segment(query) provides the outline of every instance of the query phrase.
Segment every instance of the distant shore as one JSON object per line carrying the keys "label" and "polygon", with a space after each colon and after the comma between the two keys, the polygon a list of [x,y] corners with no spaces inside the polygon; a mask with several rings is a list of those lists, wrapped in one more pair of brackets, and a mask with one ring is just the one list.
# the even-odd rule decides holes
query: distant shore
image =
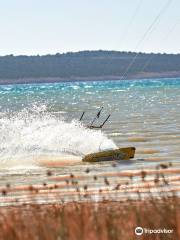
{"label": "distant shore", "polygon": [[0,56],[0,84],[37,83],[42,83],[76,81],[93,81],[110,80],[133,79],[164,78],[173,78],[180,77],[180,54],[170,54],[131,52],[98,50],[91,51],[87,50],[87,51],[60,53],[55,54],[27,56],[23,55],[16,56],[12,55]]}
{"label": "distant shore", "polygon": [[69,78],[53,77],[29,78],[9,79],[0,79],[0,85],[17,84],[27,84],[46,83],[50,83],[67,82],[86,81],[99,81],[118,80],[130,80],[147,79],[166,78],[180,78],[180,71],[176,71],[174,72],[154,73],[155,72],[144,73],[140,73],[132,75],[127,76],[126,78],[122,78],[122,76],[100,76],[80,77],[73,77],[73,76]]}

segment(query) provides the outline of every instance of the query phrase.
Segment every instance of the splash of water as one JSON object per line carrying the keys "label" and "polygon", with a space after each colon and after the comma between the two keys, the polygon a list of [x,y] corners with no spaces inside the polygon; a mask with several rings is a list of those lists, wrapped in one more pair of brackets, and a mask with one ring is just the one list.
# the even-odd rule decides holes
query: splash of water
{"label": "splash of water", "polygon": [[40,160],[53,159],[60,160],[64,158],[69,159],[76,158],[81,159],[83,155],[101,150],[114,148],[117,146],[100,131],[89,130],[77,121],[65,122],[63,118],[58,118],[47,112],[45,106],[39,107],[35,106],[30,109],[25,109],[19,112],[14,113],[9,113],[1,115],[0,122],[0,167],[29,166],[38,166]]}

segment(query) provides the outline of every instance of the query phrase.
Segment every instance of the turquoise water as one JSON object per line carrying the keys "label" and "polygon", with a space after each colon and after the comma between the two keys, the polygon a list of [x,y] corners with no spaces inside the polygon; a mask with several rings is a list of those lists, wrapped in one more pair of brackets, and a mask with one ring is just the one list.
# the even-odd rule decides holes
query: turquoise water
{"label": "turquoise water", "polygon": [[[131,106],[131,100],[139,100],[139,105],[147,96],[150,102],[155,101],[159,97],[163,99],[164,101],[170,97],[171,90],[175,90],[174,97],[179,96],[180,79],[154,79],[152,80],[134,80],[129,81],[125,80],[117,81],[79,82],[55,83],[39,84],[5,85],[1,85],[0,89],[1,111],[12,110],[16,111],[28,106],[32,106],[34,104],[46,104],[49,111],[54,111],[62,109],[68,109],[69,106],[74,105],[73,109],[78,108],[79,104],[86,109],[87,108],[97,107],[97,104],[93,102],[108,104],[108,107],[113,111],[116,105],[115,100],[122,100],[121,104],[125,104],[127,100],[127,95],[131,94],[130,95],[128,100],[130,101],[129,106]],[[166,96],[166,90],[168,91]],[[117,99],[113,99],[114,96]]]}
{"label": "turquoise water", "polygon": [[[0,141],[0,146],[1,152],[0,157],[3,162],[2,166],[11,166],[13,160],[23,165],[22,158],[25,163],[38,165],[37,158],[43,158],[44,159],[54,157],[60,159],[64,152],[72,154],[81,157],[85,154],[103,149],[121,146],[134,145],[137,149],[137,158],[143,158],[151,160],[175,160],[179,158],[180,154],[179,148],[180,144],[180,79],[149,79],[151,80],[109,81],[77,82],[16,85],[1,85],[0,88],[0,128],[1,132]],[[102,114],[95,124],[98,125],[104,121],[108,114],[112,115],[101,131],[88,131],[77,121],[84,110],[86,112],[82,123],[86,125],[91,122],[100,107],[104,107]]]}
{"label": "turquoise water", "polygon": [[[147,80],[77,82],[16,85],[0,85],[0,187],[8,182],[14,186],[28,184],[40,184],[47,179],[46,173],[47,169],[53,170],[59,176],[73,172],[73,174],[81,175],[88,166],[93,174],[105,173],[112,172],[116,173],[126,170],[132,171],[149,168],[153,168],[160,162],[173,163],[173,167],[179,169],[180,158],[180,79],[151,79]],[[115,148],[123,146],[136,146],[136,152],[135,159],[128,162],[120,161],[115,169],[110,163],[96,164],[84,164],[80,161],[85,154],[102,150]],[[101,107],[103,107],[103,111],[95,125],[101,124],[110,113],[111,116],[105,125],[102,130],[90,130],[86,128]],[[83,111],[86,111],[82,122],[78,121]],[[102,181],[98,183],[102,185]]]}

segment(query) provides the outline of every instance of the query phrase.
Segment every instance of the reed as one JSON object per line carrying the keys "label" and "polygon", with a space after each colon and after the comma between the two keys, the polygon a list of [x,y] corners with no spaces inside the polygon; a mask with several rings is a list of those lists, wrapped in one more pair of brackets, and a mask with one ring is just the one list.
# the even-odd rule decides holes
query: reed
{"label": "reed", "polygon": [[18,207],[13,207],[5,209],[0,209],[0,239],[6,239],[11,240],[18,239],[45,239],[49,240],[62,239],[79,240],[83,239],[92,240],[100,239],[104,240],[109,239],[116,240],[121,239],[128,240],[137,237],[134,232],[135,228],[139,226],[146,228],[155,229],[173,229],[173,234],[145,234],[140,237],[140,239],[180,239],[180,201],[178,197],[173,196],[171,197],[164,197],[163,199],[159,200],[153,198],[148,200],[135,201],[129,200],[125,202],[118,202],[108,201],[96,203],[90,202],[79,203],[77,202],[65,204],[37,205],[39,204],[26,205]]}
{"label": "reed", "polygon": [[[111,200],[111,191],[106,191],[106,195],[98,203],[91,200],[88,184],[84,183],[83,187],[84,195],[80,195],[80,191],[81,187],[72,172],[69,180],[65,179],[65,185],[69,186],[69,184],[73,185],[80,200],[66,203],[62,197],[57,204],[22,204],[18,206],[4,207],[0,207],[0,239],[17,240],[33,240],[37,239],[50,240],[87,240],[117,240],[121,239],[125,240],[136,239],[176,239],[180,239],[180,199],[174,191],[167,194],[161,194],[154,196],[151,192],[150,184],[149,186],[148,197],[144,198],[139,188],[135,190],[138,198],[134,199],[129,197],[128,192],[125,201],[118,198],[116,202]],[[139,226],[143,228],[154,230],[155,229],[164,229],[173,230],[173,233],[145,233],[140,236],[135,235],[135,228]],[[156,174],[152,185],[158,188],[160,184],[169,186],[170,182],[166,178],[160,170],[160,174]],[[121,184],[117,183],[114,187],[108,177],[103,177],[104,187],[110,187],[118,193]],[[141,184],[148,184],[148,173],[145,171],[141,171]],[[55,184],[49,187],[47,182],[43,182],[41,187],[52,189],[56,189],[61,187],[61,185]],[[134,177],[130,175],[129,180],[125,183],[128,189],[134,181]],[[2,192],[4,196],[11,190],[11,185],[6,185]],[[38,195],[39,193],[34,186],[29,186],[28,191]],[[159,165],[157,169],[166,169],[165,165]],[[104,189],[99,187],[99,195],[103,194]],[[95,182],[100,178],[96,176],[92,176]],[[90,169],[85,169],[86,174],[90,175]],[[47,175],[52,176],[53,172],[48,172]],[[60,196],[57,193],[57,198]]]}

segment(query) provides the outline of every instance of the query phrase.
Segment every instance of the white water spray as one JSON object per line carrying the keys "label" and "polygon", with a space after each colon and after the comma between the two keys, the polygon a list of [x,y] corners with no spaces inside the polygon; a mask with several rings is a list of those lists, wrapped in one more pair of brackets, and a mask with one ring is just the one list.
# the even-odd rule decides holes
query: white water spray
{"label": "white water spray", "polygon": [[76,158],[81,160],[83,155],[101,150],[114,148],[117,146],[100,131],[96,131],[87,129],[78,122],[74,120],[69,123],[64,121],[63,118],[58,118],[46,112],[44,105],[37,108],[36,106],[31,109],[27,109],[15,114],[5,114],[0,119],[0,168],[20,166],[38,166],[41,160],[48,160],[50,161],[54,159],[60,161],[65,158],[68,159]]}

